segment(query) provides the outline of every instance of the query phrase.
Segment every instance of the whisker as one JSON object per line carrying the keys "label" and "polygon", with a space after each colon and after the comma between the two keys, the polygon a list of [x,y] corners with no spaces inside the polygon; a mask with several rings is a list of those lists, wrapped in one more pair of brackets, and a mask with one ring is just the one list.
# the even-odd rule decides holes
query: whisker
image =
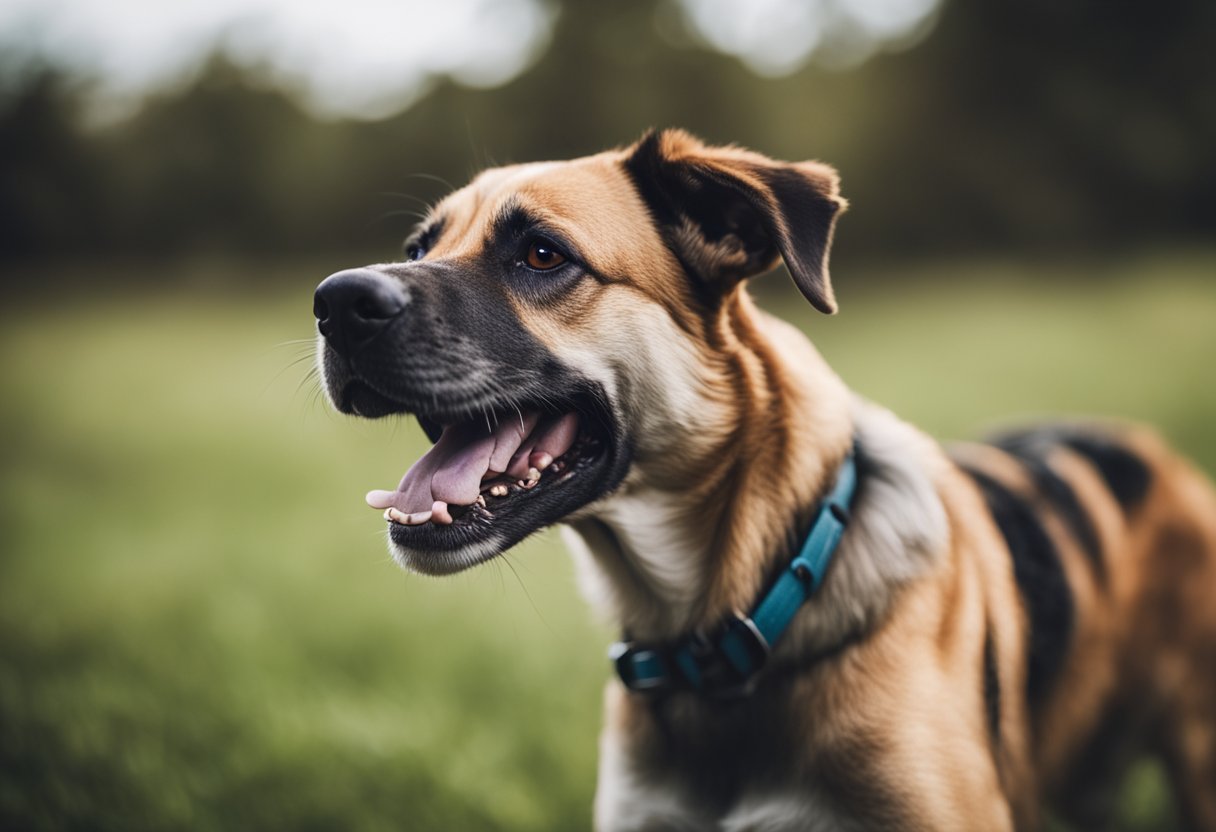
{"label": "whisker", "polygon": [[539,607],[536,603],[515,566],[509,553],[504,553],[500,558],[512,572],[529,603],[544,627],[553,635],[557,635],[553,628],[545,618]]}
{"label": "whisker", "polygon": [[432,204],[428,201],[409,193],[398,192],[382,191],[379,196],[412,200],[420,205],[429,212],[432,208]]}
{"label": "whisker", "polygon": [[451,191],[456,190],[455,186],[451,184],[448,180],[436,175],[427,173],[414,173],[406,175],[410,178],[413,178],[429,180],[443,185]]}
{"label": "whisker", "polygon": [[383,212],[379,217],[379,222],[388,219],[400,216],[408,216],[421,221],[427,219],[427,214],[411,209],[398,209]]}

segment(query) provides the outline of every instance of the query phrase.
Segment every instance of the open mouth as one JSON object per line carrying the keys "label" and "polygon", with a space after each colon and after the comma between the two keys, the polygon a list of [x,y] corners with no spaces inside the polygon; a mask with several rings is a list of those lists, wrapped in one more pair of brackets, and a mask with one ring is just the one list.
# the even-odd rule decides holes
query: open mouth
{"label": "open mouth", "polygon": [[458,571],[500,553],[531,533],[558,520],[605,493],[611,485],[612,434],[609,419],[593,396],[580,396],[561,404],[549,403],[487,410],[475,418],[442,423],[419,414],[419,421],[435,444],[408,469],[395,490],[373,490],[366,495],[368,505],[384,511],[396,555],[411,569],[434,574]]}

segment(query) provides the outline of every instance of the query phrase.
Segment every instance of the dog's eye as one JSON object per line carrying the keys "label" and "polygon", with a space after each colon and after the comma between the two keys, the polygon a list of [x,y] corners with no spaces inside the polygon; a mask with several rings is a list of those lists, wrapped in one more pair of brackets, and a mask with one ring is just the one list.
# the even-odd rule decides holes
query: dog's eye
{"label": "dog's eye", "polygon": [[408,243],[404,249],[405,258],[410,261],[414,261],[422,259],[426,255],[426,250],[420,243]]}
{"label": "dog's eye", "polygon": [[553,269],[566,262],[568,258],[547,241],[542,239],[537,239],[530,242],[522,262],[525,266],[538,271],[545,271]]}

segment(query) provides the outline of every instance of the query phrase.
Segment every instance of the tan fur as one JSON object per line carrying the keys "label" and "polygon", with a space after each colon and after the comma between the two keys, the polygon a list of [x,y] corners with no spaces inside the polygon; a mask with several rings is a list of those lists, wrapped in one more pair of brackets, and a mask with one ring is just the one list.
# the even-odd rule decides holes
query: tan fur
{"label": "tan fur", "polygon": [[[1167,756],[1187,813],[1198,828],[1216,831],[1216,500],[1206,481],[1146,431],[1119,435],[1152,468],[1152,489],[1141,504],[1125,512],[1087,458],[1064,448],[1049,459],[1051,468],[1069,485],[1095,527],[1107,573],[1105,586],[1060,513],[1039,495],[1024,466],[1003,451],[976,445],[956,452],[1030,504],[1058,549],[1078,620],[1064,666],[1043,709],[1031,714],[1025,698],[1029,622],[1004,541],[974,483],[931,441],[904,424],[857,402],[801,333],[757,310],[740,280],[773,262],[756,263],[737,235],[710,240],[686,214],[666,239],[624,165],[633,147],[573,161],[489,170],[434,209],[446,224],[433,255],[457,260],[480,257],[486,225],[511,204],[527,207],[580,244],[596,279],[585,279],[559,303],[536,307],[517,300],[519,319],[554,355],[600,382],[626,418],[636,447],[632,467],[619,490],[568,518],[587,587],[632,639],[659,642],[713,627],[732,612],[750,609],[788,552],[790,533],[803,530],[857,431],[892,437],[886,463],[920,473],[931,503],[883,535],[899,495],[857,514],[855,538],[879,542],[845,544],[820,598],[814,599],[774,654],[765,682],[749,700],[727,706],[685,693],[655,702],[608,684],[596,823],[601,829],[876,828],[942,830],[1036,829],[1041,822],[1040,795],[1066,799],[1085,746],[1099,731],[1111,704],[1151,703],[1149,721],[1136,724]],[[725,178],[774,213],[773,235],[792,234],[765,173],[778,168],[801,176],[823,197],[830,223],[844,204],[834,171],[817,163],[786,165],[738,148],[708,148],[685,133],[667,132],[657,142],[664,161]],[[991,641],[1000,695],[996,737],[985,720],[984,656]],[[684,266],[717,278],[718,305],[701,303]],[[824,244],[823,288],[804,280],[799,286],[834,311]]]}

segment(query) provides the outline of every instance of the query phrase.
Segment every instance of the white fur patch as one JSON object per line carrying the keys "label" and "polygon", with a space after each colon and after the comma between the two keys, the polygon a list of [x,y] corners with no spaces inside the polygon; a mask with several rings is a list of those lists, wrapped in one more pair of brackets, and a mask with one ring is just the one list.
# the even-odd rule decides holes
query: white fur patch
{"label": "white fur patch", "polygon": [[416,550],[401,546],[395,543],[390,536],[386,535],[390,554],[399,566],[408,571],[432,575],[452,574],[464,570],[493,557],[504,549],[504,541],[497,535],[492,535],[475,543],[450,552],[438,553],[427,550]]}
{"label": "white fur patch", "polygon": [[599,516],[616,530],[622,556],[626,558],[632,570],[646,583],[651,595],[676,608],[691,608],[704,593],[708,577],[704,555],[710,544],[707,533],[711,524],[702,524],[698,530],[685,494],[652,490],[638,494],[624,494],[609,502]]}
{"label": "white fur patch", "polygon": [[[666,490],[652,485],[675,465],[688,465],[722,445],[730,430],[730,424],[707,421],[707,415],[723,412],[712,398],[714,386],[701,380],[711,370],[664,310],[656,304],[629,304],[629,315],[607,313],[614,325],[595,328],[596,341],[585,344],[563,342],[552,347],[562,360],[602,386],[631,439],[632,465],[626,479],[610,496],[577,511],[565,521],[583,533],[587,517],[611,527],[611,538],[595,535],[595,540],[578,542],[577,535],[565,534],[580,562],[580,580],[590,600],[597,605],[606,604],[619,622],[625,610],[634,618],[676,627],[690,620],[709,579],[703,557],[709,548],[708,529],[684,490]],[[650,605],[652,609],[638,610],[638,604]]]}
{"label": "white fur patch", "polygon": [[805,793],[758,794],[745,797],[717,826],[724,832],[848,832],[865,828],[842,817],[831,807],[830,802],[820,797],[813,791]]}
{"label": "white fur patch", "polygon": [[713,821],[697,812],[694,805],[669,784],[649,782],[632,772],[626,755],[619,749],[611,736],[605,735],[601,740],[598,778],[594,807],[594,825],[596,832],[642,832],[646,830],[671,830],[675,832],[696,832],[713,828]]}

